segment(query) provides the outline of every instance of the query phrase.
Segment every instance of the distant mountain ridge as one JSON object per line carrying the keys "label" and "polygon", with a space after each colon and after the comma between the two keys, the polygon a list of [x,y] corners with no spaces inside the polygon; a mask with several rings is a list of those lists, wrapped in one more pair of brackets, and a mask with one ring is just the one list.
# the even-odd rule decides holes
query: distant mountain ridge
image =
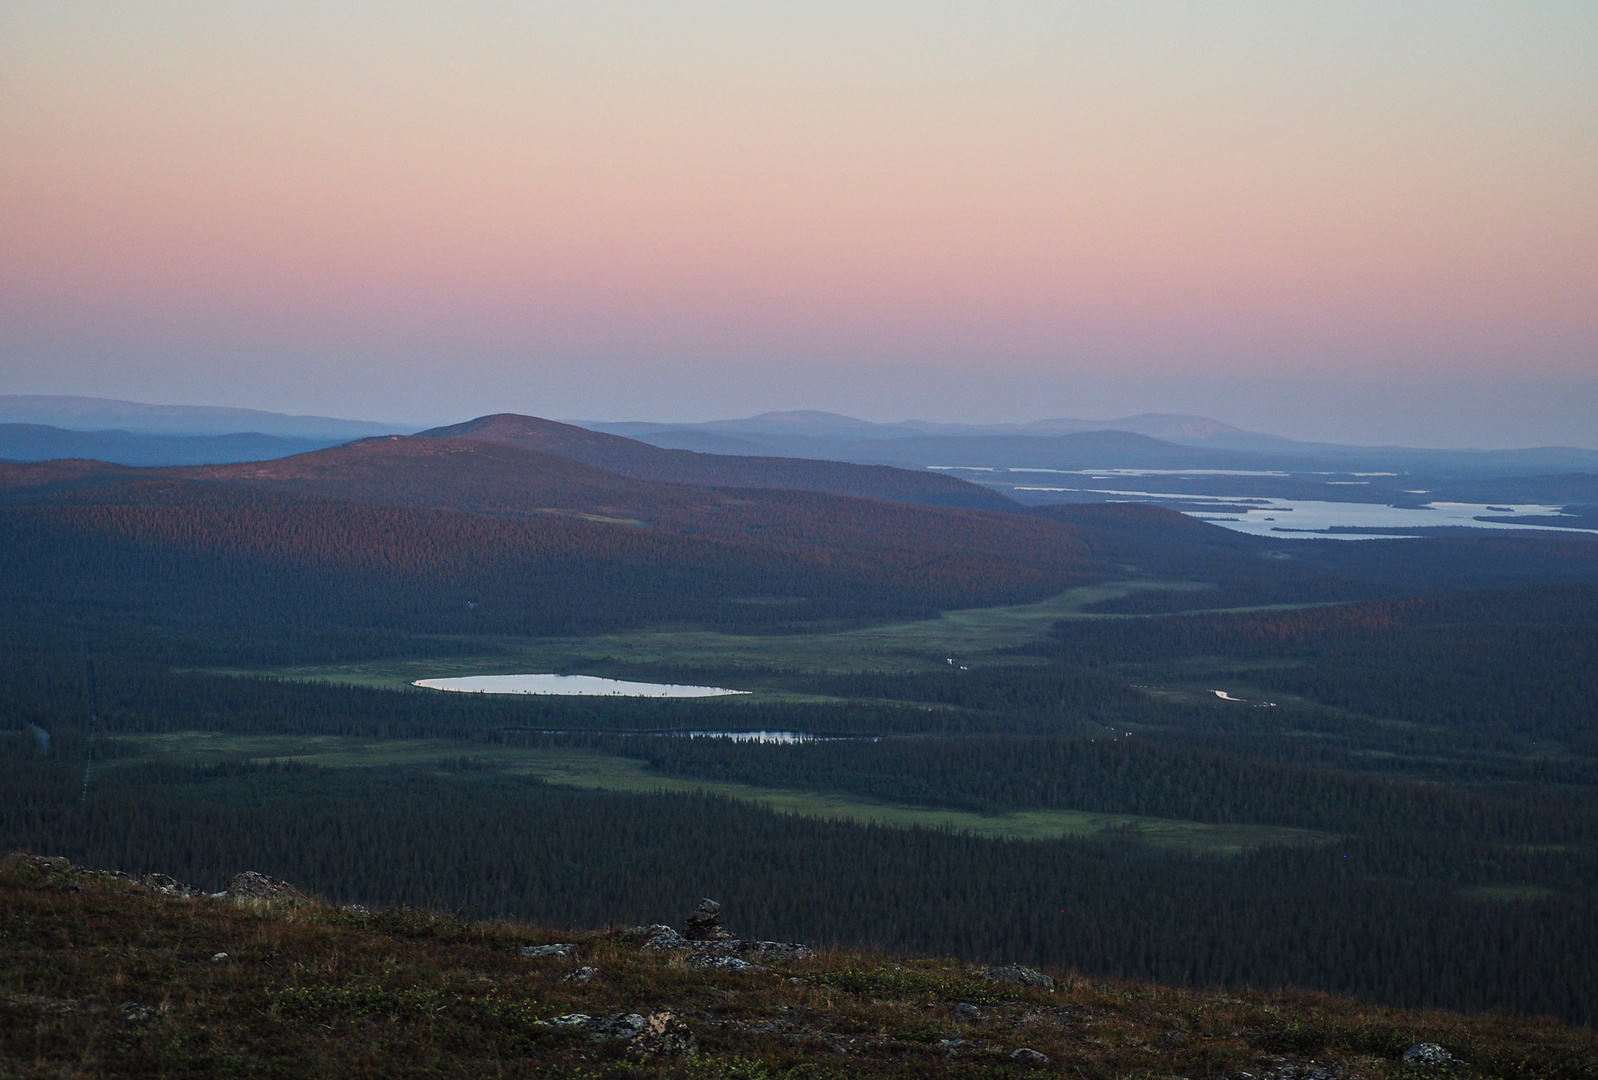
{"label": "distant mountain ridge", "polygon": [[320,441],[323,445],[371,436],[414,431],[410,426],[318,416],[291,415],[243,408],[164,405],[80,396],[0,395],[0,424],[44,425],[74,431],[116,431],[133,434],[188,435],[233,435],[247,433]]}
{"label": "distant mountain ridge", "polygon": [[[877,423],[826,412],[796,411],[693,424],[587,422],[584,426],[658,445],[687,446],[709,453],[752,453],[755,446],[773,454],[921,467],[956,464],[1020,467],[1089,468],[1188,468],[1376,470],[1391,469],[1431,472],[1446,476],[1514,476],[1598,471],[1598,451],[1557,446],[1512,450],[1447,450],[1312,443],[1243,430],[1203,416],[1150,413],[1103,421],[1060,418],[1021,424],[959,424],[912,421]],[[1006,445],[1015,453],[1001,462],[984,450],[981,461],[970,457],[982,446],[990,450]],[[1155,440],[1165,448],[1159,454],[1147,443],[1116,442],[1115,433]],[[1137,460],[1100,456],[1117,448],[1136,449]],[[1193,456],[1191,450],[1209,451],[1210,457]]]}
{"label": "distant mountain ridge", "polygon": [[342,440],[295,438],[251,432],[210,435],[169,435],[120,431],[79,431],[39,424],[0,424],[0,461],[37,461],[72,458],[94,460],[133,466],[153,466],[218,464],[279,458],[324,448]]}
{"label": "distant mountain ridge", "polygon": [[639,438],[666,432],[698,431],[733,436],[771,436],[870,440],[932,435],[965,436],[1030,435],[1058,435],[1107,430],[1123,431],[1164,439],[1209,439],[1220,435],[1247,436],[1252,434],[1206,417],[1180,414],[1147,413],[1106,421],[1060,418],[1021,423],[976,424],[911,420],[887,423],[866,421],[839,414],[813,410],[767,412],[749,418],[688,424],[668,424],[641,422],[585,422],[582,427]]}

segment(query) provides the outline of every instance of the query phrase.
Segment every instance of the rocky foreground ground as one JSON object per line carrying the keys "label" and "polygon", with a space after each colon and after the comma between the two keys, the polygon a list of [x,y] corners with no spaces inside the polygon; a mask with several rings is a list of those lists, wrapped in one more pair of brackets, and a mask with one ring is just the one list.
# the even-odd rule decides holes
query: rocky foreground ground
{"label": "rocky foreground ground", "polygon": [[224,893],[206,894],[159,875],[138,878],[77,868],[62,860],[15,854],[0,862],[0,1075],[22,1077],[348,1076],[802,1078],[898,1076],[1181,1077],[1322,1080],[1357,1077],[1598,1078],[1598,1036],[1548,1021],[1384,1009],[1316,994],[1195,991],[940,959],[892,957],[737,938],[724,928],[716,904],[703,902],[678,930],[662,924],[578,934],[507,922],[468,922],[437,913],[330,905],[262,874],[242,873]]}

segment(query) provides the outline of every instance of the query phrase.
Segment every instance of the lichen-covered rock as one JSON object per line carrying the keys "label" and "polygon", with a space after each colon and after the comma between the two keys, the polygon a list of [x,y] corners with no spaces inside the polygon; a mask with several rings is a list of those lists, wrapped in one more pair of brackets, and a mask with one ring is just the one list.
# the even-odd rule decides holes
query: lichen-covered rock
{"label": "lichen-covered rock", "polygon": [[732,939],[727,941],[715,943],[712,947],[719,953],[734,955],[749,959],[780,962],[810,958],[815,954],[804,944],[768,941]]}
{"label": "lichen-covered rock", "polygon": [[1014,1050],[1009,1054],[1009,1058],[1019,1064],[1027,1066],[1041,1066],[1049,1064],[1051,1059],[1044,1053],[1031,1048],[1021,1047]]}
{"label": "lichen-covered rock", "polygon": [[186,895],[194,890],[168,875],[159,873],[149,873],[144,875],[139,879],[139,883],[147,888],[169,895]]}
{"label": "lichen-covered rock", "polygon": [[697,1055],[698,1045],[697,1040],[692,1031],[669,1011],[661,1010],[649,1015],[645,1020],[644,1028],[630,1040],[628,1051],[633,1056],[685,1058]]}
{"label": "lichen-covered rock", "polygon": [[646,951],[671,951],[687,948],[690,943],[671,927],[661,924],[656,924],[651,926],[640,928],[646,939],[641,947]]}
{"label": "lichen-covered rock", "polygon": [[981,977],[990,982],[1015,985],[1043,989],[1052,993],[1055,988],[1054,981],[1049,976],[1028,967],[1013,964],[988,969]]}
{"label": "lichen-covered rock", "polygon": [[584,965],[574,970],[563,977],[562,981],[583,984],[592,981],[598,974],[598,969],[592,966]]}
{"label": "lichen-covered rock", "polygon": [[575,944],[565,943],[550,944],[534,946],[523,946],[520,951],[523,958],[535,959],[573,956],[576,948]]}
{"label": "lichen-covered rock", "polygon": [[586,1028],[594,1022],[595,1017],[584,1013],[572,1013],[554,1017],[547,1020],[537,1021],[535,1025],[540,1026],[571,1029],[581,1029]]}
{"label": "lichen-covered rock", "polygon": [[695,1056],[698,1048],[697,1040],[690,1029],[667,1010],[658,1010],[646,1016],[635,1012],[628,1012],[599,1016],[580,1013],[569,1014],[538,1022],[541,1026],[583,1031],[592,1042],[624,1041],[629,1057],[663,1057],[682,1058]]}
{"label": "lichen-covered rock", "polygon": [[768,970],[762,966],[749,962],[737,956],[700,953],[690,958],[687,962],[690,966],[735,971],[751,972]]}
{"label": "lichen-covered rock", "polygon": [[303,899],[305,894],[288,882],[254,871],[244,871],[237,874],[230,880],[227,892],[234,897],[268,900],[280,900]]}
{"label": "lichen-covered rock", "polygon": [[1435,1067],[1444,1067],[1454,1064],[1457,1060],[1444,1047],[1435,1043],[1422,1042],[1410,1046],[1401,1056],[1401,1061],[1408,1065],[1421,1065]]}

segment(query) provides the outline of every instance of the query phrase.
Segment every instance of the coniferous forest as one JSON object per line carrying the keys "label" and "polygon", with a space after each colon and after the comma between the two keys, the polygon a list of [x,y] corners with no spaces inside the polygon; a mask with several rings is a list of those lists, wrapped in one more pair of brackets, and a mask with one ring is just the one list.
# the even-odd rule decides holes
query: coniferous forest
{"label": "coniferous forest", "polygon": [[[1598,544],[1571,536],[1280,543],[1223,531],[1147,507],[988,511],[888,503],[823,492],[693,488],[615,477],[587,467],[542,472],[537,497],[497,491],[508,460],[533,473],[542,457],[501,447],[471,485],[423,452],[372,462],[354,483],[347,469],[159,470],[6,467],[0,532],[0,844],[107,868],[169,874],[213,890],[250,867],[337,901],[410,905],[582,927],[661,922],[713,894],[749,936],[1047,965],[1197,987],[1311,987],[1389,1004],[1548,1015],[1590,1026],[1598,1013]],[[556,671],[749,690],[706,699],[487,696],[414,689],[422,675]],[[813,735],[781,743],[682,734],[757,731]]]}

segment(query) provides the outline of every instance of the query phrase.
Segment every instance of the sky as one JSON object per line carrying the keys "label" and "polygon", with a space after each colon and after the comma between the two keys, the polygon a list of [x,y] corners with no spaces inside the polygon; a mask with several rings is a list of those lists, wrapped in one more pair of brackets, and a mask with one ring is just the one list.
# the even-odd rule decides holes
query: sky
{"label": "sky", "polygon": [[114,2],[0,0],[0,393],[76,394],[432,423],[504,409],[567,418],[693,420],[814,407],[875,419],[995,421],[1185,411],[1293,437],[1448,446],[1598,443],[1598,3],[983,2],[499,3]]}

